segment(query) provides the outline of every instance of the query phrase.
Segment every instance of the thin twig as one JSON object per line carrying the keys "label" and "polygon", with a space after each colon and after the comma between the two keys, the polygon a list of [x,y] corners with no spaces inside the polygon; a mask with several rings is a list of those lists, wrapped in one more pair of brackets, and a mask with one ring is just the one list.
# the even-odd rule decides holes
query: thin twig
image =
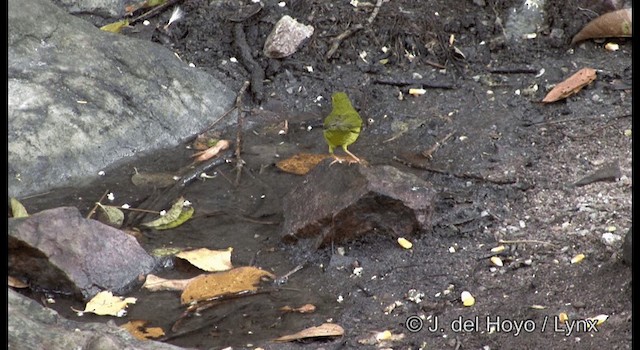
{"label": "thin twig", "polygon": [[[536,122],[526,123],[522,125],[525,126],[529,126],[546,125],[557,124],[561,123],[577,121],[582,120],[589,120],[598,119],[602,117],[597,116],[595,117],[578,117],[547,121]],[[608,119],[608,120],[612,120],[629,117],[633,117],[631,113],[627,114],[626,114],[609,118]]]}
{"label": "thin twig", "polygon": [[426,150],[420,153],[424,156],[429,159],[432,159],[433,155],[438,149],[441,145],[445,143],[448,139],[452,137],[455,132],[454,130],[453,132],[452,132],[448,134],[440,140],[436,141],[436,142],[433,146]]}
{"label": "thin twig", "polygon": [[235,104],[233,107],[228,110],[224,113],[217,119],[212,123],[205,129],[201,132],[201,134],[209,130],[219,122],[225,117],[231,113],[232,111],[236,109],[236,108]]}
{"label": "thin twig", "polygon": [[485,177],[480,175],[465,173],[460,174],[451,172],[441,169],[435,168],[420,164],[417,164],[400,158],[395,155],[392,159],[405,165],[413,168],[423,170],[454,177],[469,180],[467,179],[477,180],[498,185],[511,185],[517,183],[517,181],[513,179],[493,179]]}
{"label": "thin twig", "polygon": [[556,245],[550,242],[535,240],[499,240],[498,243],[503,244],[512,244],[531,243],[537,244],[554,245],[554,246]]}
{"label": "thin twig", "polygon": [[108,188],[100,198],[99,200],[94,206],[88,214],[86,218],[89,219],[90,219],[93,214],[94,214],[96,210],[99,205],[109,192]]}
{"label": "thin twig", "polygon": [[182,1],[183,0],[169,0],[163,4],[155,6],[155,7],[148,11],[140,15],[129,21],[129,24],[132,25],[136,23],[153,17],[164,11],[168,8]]}
{"label": "thin twig", "polygon": [[[356,32],[360,30],[365,28],[365,26],[361,24],[358,24],[350,28],[349,28],[339,35],[332,39],[332,45],[328,51],[325,55],[325,59],[328,60],[334,55],[343,40],[352,35]],[[368,19],[367,18],[368,26],[372,24],[379,12],[381,5],[382,7],[383,0],[377,0],[375,7]]]}
{"label": "thin twig", "polygon": [[241,172],[244,162],[241,156],[242,133],[244,121],[245,113],[246,113],[243,107],[243,95],[250,83],[249,81],[245,81],[238,94],[236,100],[236,108],[239,110],[237,122],[236,147],[235,151],[236,165],[236,178],[235,182],[236,186],[239,184]]}

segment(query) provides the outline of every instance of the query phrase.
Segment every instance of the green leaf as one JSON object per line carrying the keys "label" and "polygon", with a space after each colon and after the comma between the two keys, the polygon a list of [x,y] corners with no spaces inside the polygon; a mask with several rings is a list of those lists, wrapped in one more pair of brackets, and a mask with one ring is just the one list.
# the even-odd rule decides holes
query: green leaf
{"label": "green leaf", "polygon": [[15,218],[21,218],[28,217],[29,215],[26,209],[17,199],[12,197],[10,200],[11,207],[12,211],[12,217]]}
{"label": "green leaf", "polygon": [[123,28],[129,25],[129,20],[125,19],[120,21],[108,24],[101,27],[100,28],[101,30],[116,33],[120,33],[122,29]]}
{"label": "green leaf", "polygon": [[124,219],[124,214],[119,208],[112,206],[107,206],[100,204],[102,203],[97,203],[99,208],[101,209],[100,215],[98,217],[99,221],[113,227],[119,228],[122,226]]}
{"label": "green leaf", "polygon": [[150,222],[145,223],[141,224],[148,227],[157,228],[161,226],[167,225],[179,219],[183,211],[185,199],[181,196],[173,205],[169,211],[163,216],[157,219]]}
{"label": "green leaf", "polygon": [[195,211],[193,207],[188,207],[182,211],[177,219],[171,222],[164,225],[157,226],[156,229],[159,230],[164,230],[174,228],[181,225],[192,217],[194,212]]}

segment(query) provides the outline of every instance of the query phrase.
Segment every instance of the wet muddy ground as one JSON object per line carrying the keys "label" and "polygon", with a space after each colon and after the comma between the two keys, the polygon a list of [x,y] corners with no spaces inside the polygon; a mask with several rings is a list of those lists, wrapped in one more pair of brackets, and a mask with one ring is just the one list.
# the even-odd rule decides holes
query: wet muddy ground
{"label": "wet muddy ground", "polygon": [[[291,1],[282,7],[268,0],[263,9],[243,22],[248,44],[266,74],[263,102],[250,101],[242,141],[244,169],[236,187],[234,163],[224,164],[210,173],[214,178],[193,182],[182,194],[196,207],[196,217],[174,230],[142,234],[138,240],[150,251],[156,247],[234,248],[232,260],[236,266],[253,264],[282,276],[300,263],[305,267],[290,277],[286,286],[267,288],[268,293],[231,300],[184,322],[167,342],[184,347],[219,349],[226,346],[280,348],[358,348],[372,333],[386,330],[405,336],[388,344],[391,348],[472,349],[602,348],[621,349],[631,348],[631,269],[619,262],[620,241],[604,243],[602,237],[609,232],[622,237],[631,226],[632,144],[631,131],[631,41],[616,38],[620,51],[606,52],[603,40],[569,47],[570,38],[595,14],[582,3],[569,1],[547,6],[547,24],[534,39],[510,43],[503,40],[509,9],[520,6],[517,2],[383,1],[375,20],[367,25],[373,6],[354,7],[347,1]],[[373,165],[388,164],[426,180],[438,193],[432,227],[411,237],[413,248],[405,251],[391,236],[379,234],[317,250],[282,244],[283,199],[305,176],[284,173],[274,163],[299,152],[324,153],[328,151],[320,125],[330,109],[328,97],[336,90],[347,91],[367,125],[350,150]],[[187,1],[180,4],[187,13],[168,36],[151,29],[169,18],[170,11],[152,19],[150,28],[139,25],[124,33],[165,44],[183,59],[238,89],[250,76],[242,63],[229,60],[240,55],[235,49],[231,16],[237,9],[214,2]],[[167,149],[109,170],[103,180],[86,188],[67,189],[23,200],[30,212],[60,206],[76,206],[86,214],[107,189],[115,194],[115,204],[140,205],[153,191],[132,186],[130,179],[134,171],[175,172],[191,163],[192,150],[185,147]],[[293,56],[277,60],[261,56],[262,46],[274,23],[285,13],[315,27],[314,36]],[[151,325],[170,329],[183,310],[175,292],[133,293],[139,300],[125,319],[114,319],[119,324],[131,319],[146,319]],[[597,80],[569,99],[551,104],[539,103],[551,86],[586,66],[599,70]],[[343,337],[284,344],[271,344],[270,339],[329,321],[340,324],[347,331]],[[616,181],[597,181],[581,187],[570,185],[615,161],[622,172]],[[571,320],[583,320],[605,313],[609,320],[593,329],[569,329],[569,323],[558,323],[558,314],[565,312]],[[52,306],[71,319],[105,322],[103,317],[77,316],[67,307],[82,308],[83,302],[63,300]],[[332,39],[358,23],[365,27],[346,38],[331,59],[325,59]],[[178,264],[158,274],[182,279],[199,273]],[[284,314],[279,307],[316,304],[315,314]],[[491,265],[491,249],[504,240],[503,267]],[[477,300],[473,307],[464,307],[459,296],[469,290]],[[220,136],[236,142],[236,130],[225,130]],[[422,96],[409,96],[408,88],[426,88]],[[571,259],[582,252],[587,258],[573,265]],[[456,52],[449,44],[452,34],[455,39]],[[431,159],[421,155],[431,149]]]}

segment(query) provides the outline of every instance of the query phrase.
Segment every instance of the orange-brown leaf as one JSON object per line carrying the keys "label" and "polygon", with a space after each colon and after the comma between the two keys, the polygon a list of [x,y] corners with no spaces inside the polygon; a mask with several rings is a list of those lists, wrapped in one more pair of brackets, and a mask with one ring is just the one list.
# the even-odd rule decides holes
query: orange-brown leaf
{"label": "orange-brown leaf", "polygon": [[589,68],[583,68],[562,82],[557,84],[545,97],[541,102],[548,103],[555,102],[566,98],[580,91],[584,87],[596,79],[596,73],[595,69]]}
{"label": "orange-brown leaf", "polygon": [[583,29],[574,36],[571,42],[572,45],[583,40],[598,38],[617,37],[632,37],[632,10],[629,8],[606,13],[596,18],[584,26]]}
{"label": "orange-brown leaf", "polygon": [[298,175],[305,175],[319,163],[330,156],[329,154],[320,154],[300,153],[288,158],[280,161],[275,164],[280,170]]}

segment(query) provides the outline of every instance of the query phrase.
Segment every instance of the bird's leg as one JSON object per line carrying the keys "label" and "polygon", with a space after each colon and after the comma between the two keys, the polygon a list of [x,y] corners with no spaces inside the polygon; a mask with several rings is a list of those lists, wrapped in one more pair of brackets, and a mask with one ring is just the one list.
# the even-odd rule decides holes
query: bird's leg
{"label": "bird's leg", "polygon": [[356,156],[352,153],[345,147],[344,146],[344,151],[354,159],[356,163],[361,163],[362,161]]}
{"label": "bird's leg", "polygon": [[335,163],[340,163],[340,165],[343,161],[343,160],[334,154],[332,152],[332,155],[334,159],[329,165],[330,166],[334,164]]}

